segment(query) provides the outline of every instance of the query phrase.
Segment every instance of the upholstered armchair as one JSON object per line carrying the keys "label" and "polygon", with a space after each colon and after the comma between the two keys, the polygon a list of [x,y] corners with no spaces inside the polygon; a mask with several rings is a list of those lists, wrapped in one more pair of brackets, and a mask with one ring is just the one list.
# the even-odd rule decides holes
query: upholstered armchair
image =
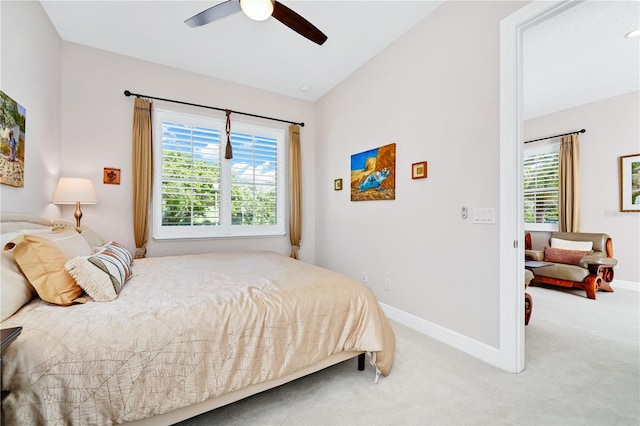
{"label": "upholstered armchair", "polygon": [[583,233],[553,232],[550,236],[549,245],[542,250],[532,250],[530,235],[525,236],[525,253],[526,259],[525,266],[534,273],[533,281],[565,287],[577,287],[585,290],[589,299],[596,299],[596,291],[601,290],[609,292],[614,291],[609,283],[613,280],[614,272],[614,267],[618,262],[613,256],[612,240],[606,233]]}

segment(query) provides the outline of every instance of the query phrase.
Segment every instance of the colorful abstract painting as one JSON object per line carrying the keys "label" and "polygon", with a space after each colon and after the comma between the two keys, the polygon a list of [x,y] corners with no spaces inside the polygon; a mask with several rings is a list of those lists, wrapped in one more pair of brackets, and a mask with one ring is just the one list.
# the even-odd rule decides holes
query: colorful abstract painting
{"label": "colorful abstract painting", "polygon": [[22,188],[24,185],[24,164],[25,142],[26,118],[26,110],[14,100],[0,90],[0,183]]}
{"label": "colorful abstract painting", "polygon": [[379,200],[395,200],[396,144],[394,143],[352,155],[351,158],[351,200],[356,201]]}

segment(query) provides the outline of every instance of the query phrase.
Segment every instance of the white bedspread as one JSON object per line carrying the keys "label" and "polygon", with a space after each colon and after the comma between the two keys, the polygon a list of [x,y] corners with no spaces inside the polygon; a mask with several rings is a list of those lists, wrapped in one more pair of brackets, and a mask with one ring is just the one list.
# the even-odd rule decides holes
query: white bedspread
{"label": "white bedspread", "polygon": [[293,372],[341,351],[371,351],[376,353],[376,364],[385,376],[391,369],[395,347],[395,337],[376,299],[366,286],[342,275],[271,252],[221,253],[140,259],[134,262],[134,276],[125,286],[117,300],[64,307],[51,305],[36,298],[3,323],[2,327],[24,326],[23,332],[3,355],[3,388],[12,391],[3,404],[4,424],[56,424],[102,425],[135,420],[166,412]]}

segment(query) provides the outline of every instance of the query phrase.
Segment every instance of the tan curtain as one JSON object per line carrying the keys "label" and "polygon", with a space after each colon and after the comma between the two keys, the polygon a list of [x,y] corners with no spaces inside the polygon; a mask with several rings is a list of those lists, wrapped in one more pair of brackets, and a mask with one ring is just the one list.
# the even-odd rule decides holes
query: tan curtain
{"label": "tan curtain", "polygon": [[559,231],[564,232],[580,232],[581,213],[580,209],[581,203],[581,174],[579,144],[579,136],[576,134],[562,137],[560,146],[559,183]]}
{"label": "tan curtain", "polygon": [[146,254],[146,248],[149,232],[149,214],[152,190],[153,165],[152,152],[152,135],[151,120],[152,102],[147,99],[135,98],[132,139],[133,183],[133,217],[134,235],[136,246],[135,258],[144,258]]}
{"label": "tan curtain", "polygon": [[300,142],[300,127],[297,125],[291,125],[289,128],[289,155],[290,177],[290,225],[289,229],[291,248],[290,258],[298,259],[298,253],[300,246],[302,222],[301,213],[301,165]]}

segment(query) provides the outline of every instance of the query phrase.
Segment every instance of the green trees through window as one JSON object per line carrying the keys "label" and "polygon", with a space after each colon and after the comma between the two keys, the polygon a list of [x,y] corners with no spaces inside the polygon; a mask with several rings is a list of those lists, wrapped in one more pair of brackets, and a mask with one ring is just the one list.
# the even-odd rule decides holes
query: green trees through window
{"label": "green trees through window", "polygon": [[[155,151],[160,156],[154,160],[161,173],[155,173],[154,199],[161,199],[161,210],[157,212],[158,205],[154,204],[154,217],[162,222],[156,231],[154,235],[171,234],[165,238],[197,238],[205,236],[218,236],[284,234],[283,181],[282,151],[284,132],[266,128],[236,124],[230,136],[233,149],[233,159],[224,159],[222,147],[226,142],[222,122],[201,117],[157,111],[156,134],[162,135],[158,141],[162,149]],[[185,231],[186,228],[198,228],[205,231]],[[170,231],[169,228],[182,228],[182,232]]]}
{"label": "green trees through window", "polygon": [[525,224],[546,223],[557,224],[558,220],[558,204],[559,160],[558,151],[529,155],[525,155],[523,175],[524,173],[524,216]]}

